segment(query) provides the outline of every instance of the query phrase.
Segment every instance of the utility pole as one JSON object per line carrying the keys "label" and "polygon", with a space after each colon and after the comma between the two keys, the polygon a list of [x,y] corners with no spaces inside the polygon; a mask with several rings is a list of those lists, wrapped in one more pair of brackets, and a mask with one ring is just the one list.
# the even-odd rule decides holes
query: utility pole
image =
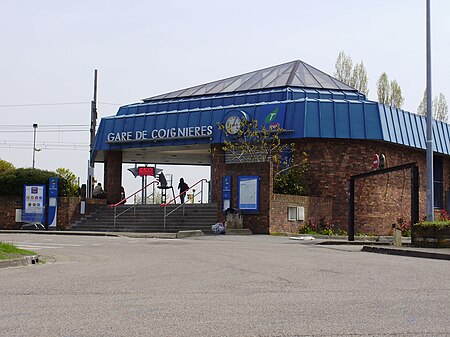
{"label": "utility pole", "polygon": [[426,164],[427,168],[426,179],[427,205],[427,221],[434,221],[434,194],[433,163],[433,146],[432,123],[432,96],[431,65],[431,39],[430,6],[430,0],[426,0],[426,72],[427,76],[426,85],[427,100],[426,133]]}
{"label": "utility pole", "polygon": [[35,167],[35,160],[36,144],[36,132],[38,125],[38,124],[34,123],[36,124],[33,124],[34,133],[33,140],[33,151],[32,166],[33,170]]}
{"label": "utility pole", "polygon": [[94,176],[94,163],[92,160],[94,145],[96,129],[97,115],[97,68],[94,71],[94,90],[93,99],[91,102],[91,111],[90,134],[90,151],[88,171],[87,193],[87,197],[90,198],[92,197],[93,184]]}

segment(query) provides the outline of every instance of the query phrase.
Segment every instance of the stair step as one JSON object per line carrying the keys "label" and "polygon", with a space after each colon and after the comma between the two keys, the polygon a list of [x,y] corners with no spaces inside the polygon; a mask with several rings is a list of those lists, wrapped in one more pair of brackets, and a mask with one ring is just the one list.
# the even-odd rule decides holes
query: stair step
{"label": "stair step", "polygon": [[[116,219],[116,224],[114,227],[114,210],[107,206],[97,209],[97,211],[87,216],[72,225],[72,230],[87,231],[125,231],[129,232],[133,231],[140,232],[176,232],[182,230],[192,230],[199,229],[205,232],[211,232],[211,225],[217,222],[217,204],[189,204],[175,211],[166,218],[166,223],[164,227],[164,209],[157,205],[138,205],[130,210],[130,205],[121,205],[116,208],[116,215],[126,210],[128,210]],[[166,214],[178,207],[179,205],[167,206]]]}

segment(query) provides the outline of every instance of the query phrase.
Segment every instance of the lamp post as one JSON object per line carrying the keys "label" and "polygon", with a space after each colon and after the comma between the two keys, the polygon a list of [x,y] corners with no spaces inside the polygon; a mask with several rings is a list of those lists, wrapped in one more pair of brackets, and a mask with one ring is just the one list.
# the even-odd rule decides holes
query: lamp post
{"label": "lamp post", "polygon": [[36,124],[33,124],[34,131],[33,144],[33,154],[32,167],[34,170],[35,166],[35,160],[36,144],[36,132],[38,125],[38,124],[34,123]]}
{"label": "lamp post", "polygon": [[434,200],[433,155],[433,147],[432,124],[432,99],[431,62],[431,29],[430,6],[430,0],[426,0],[426,72],[427,76],[426,85],[427,100],[426,133],[426,172],[427,170],[426,177],[427,215],[427,221],[434,221]]}

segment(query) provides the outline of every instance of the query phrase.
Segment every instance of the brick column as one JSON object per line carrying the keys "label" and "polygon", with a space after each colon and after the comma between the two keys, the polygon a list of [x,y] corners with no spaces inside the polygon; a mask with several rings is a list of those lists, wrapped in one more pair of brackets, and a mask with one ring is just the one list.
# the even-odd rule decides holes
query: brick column
{"label": "brick column", "polygon": [[120,200],[120,196],[122,180],[122,151],[107,151],[105,155],[104,170],[104,188],[107,195],[107,201],[109,204],[116,203]]}

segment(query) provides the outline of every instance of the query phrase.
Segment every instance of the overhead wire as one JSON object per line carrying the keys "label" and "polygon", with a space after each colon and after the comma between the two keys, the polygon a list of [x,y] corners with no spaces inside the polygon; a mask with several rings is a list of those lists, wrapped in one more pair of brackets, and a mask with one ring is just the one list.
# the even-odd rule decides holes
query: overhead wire
{"label": "overhead wire", "polygon": [[[91,104],[91,101],[84,101],[80,102],[71,102],[51,103],[36,103],[16,104],[0,104],[0,108],[5,108],[24,107],[45,106],[51,106],[72,105]],[[95,102],[98,104],[119,106],[122,104],[107,102]]]}
{"label": "overhead wire", "polygon": [[[59,133],[63,137],[67,137],[67,134],[79,132],[89,132],[90,130],[89,125],[81,124],[54,125],[46,124],[42,124],[37,127],[38,135],[51,133],[55,134]],[[51,140],[39,141],[35,144],[36,148],[48,150],[82,150],[84,151],[89,149],[89,145],[86,143],[72,142],[67,142],[59,140],[55,140]],[[12,134],[10,133],[19,134],[25,133],[27,134],[35,132],[35,128],[31,125],[17,124],[13,124],[9,125],[0,125],[0,134]],[[19,149],[28,149],[33,148],[33,141],[21,140],[5,139],[0,141],[0,148]]]}

